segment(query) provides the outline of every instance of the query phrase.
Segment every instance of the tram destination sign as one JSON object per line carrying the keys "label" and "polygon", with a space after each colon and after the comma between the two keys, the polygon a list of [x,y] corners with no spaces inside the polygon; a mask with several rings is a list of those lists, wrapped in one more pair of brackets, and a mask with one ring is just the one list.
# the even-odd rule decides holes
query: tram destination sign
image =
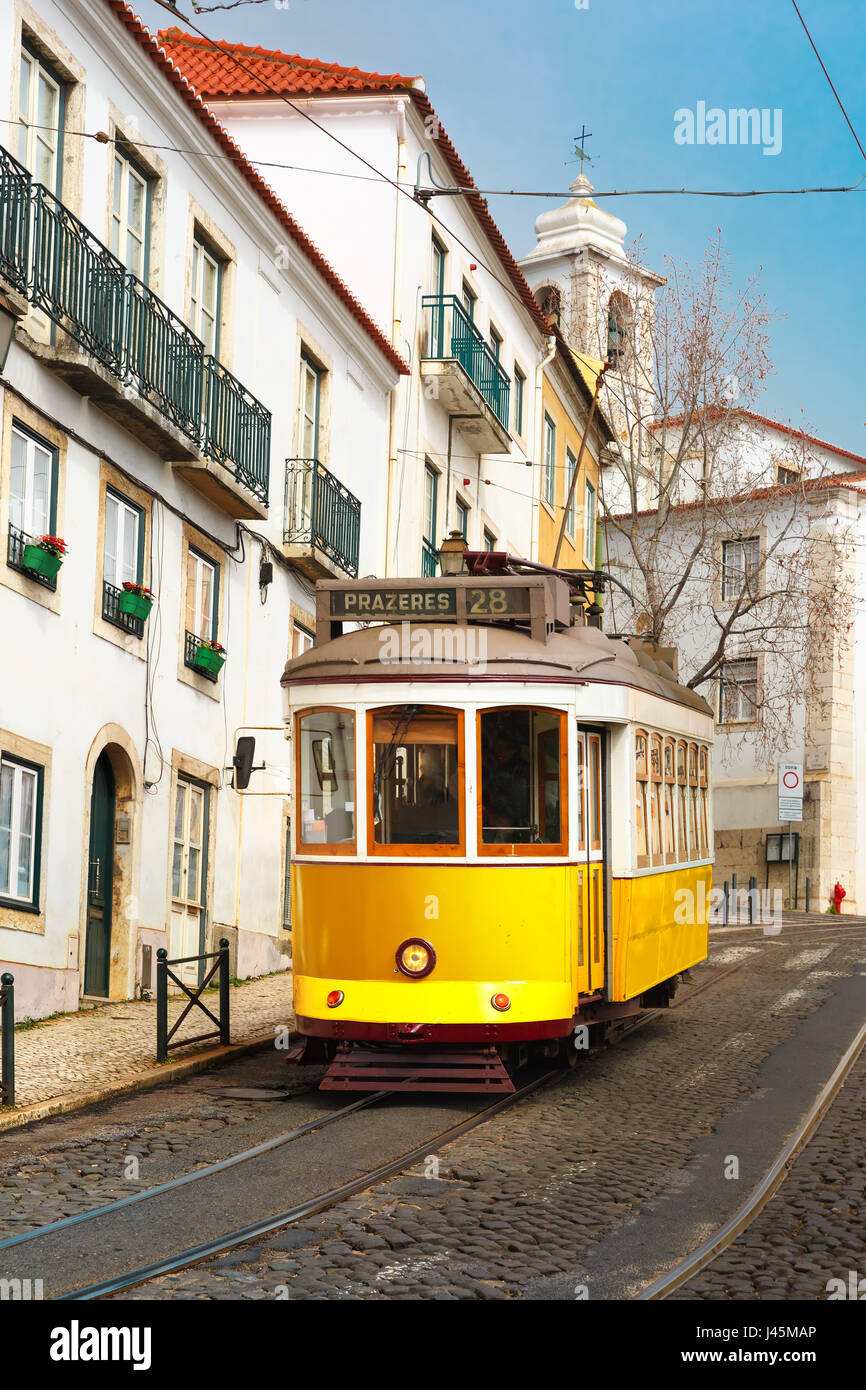
{"label": "tram destination sign", "polygon": [[481,578],[471,576],[415,581],[409,580],[325,581],[317,586],[317,643],[339,634],[343,623],[388,622],[437,622],[468,623],[529,622],[537,639],[545,641],[550,631],[569,625],[568,589],[562,580],[548,576],[497,575]]}

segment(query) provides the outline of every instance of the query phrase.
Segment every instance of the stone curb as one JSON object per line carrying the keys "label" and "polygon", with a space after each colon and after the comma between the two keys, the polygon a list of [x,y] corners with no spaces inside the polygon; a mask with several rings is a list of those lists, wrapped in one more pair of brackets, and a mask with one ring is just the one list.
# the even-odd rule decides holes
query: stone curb
{"label": "stone curb", "polygon": [[[0,1132],[16,1129],[54,1115],[64,1114],[91,1106],[119,1095],[154,1088],[166,1082],[171,1082],[274,1045],[273,1032],[224,1047],[217,1047],[198,1054],[127,1076],[90,1091],[40,1101],[13,1111],[0,1112]],[[295,1041],[297,1035],[292,1031],[289,1041]]]}

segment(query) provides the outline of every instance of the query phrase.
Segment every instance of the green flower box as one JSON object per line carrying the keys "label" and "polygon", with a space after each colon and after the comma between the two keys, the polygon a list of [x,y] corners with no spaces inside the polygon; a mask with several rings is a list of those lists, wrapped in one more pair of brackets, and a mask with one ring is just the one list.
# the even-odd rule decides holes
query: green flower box
{"label": "green flower box", "polygon": [[133,617],[144,621],[148,618],[153,602],[153,598],[135,592],[123,590],[119,599],[119,611]]}
{"label": "green flower box", "polygon": [[194,662],[195,666],[214,675],[218,674],[224,664],[226,657],[224,652],[220,652],[207,647],[199,646],[196,651]]}
{"label": "green flower box", "polygon": [[40,574],[49,579],[55,578],[63,562],[63,557],[45,549],[37,544],[29,543],[24,546],[22,561],[24,568]]}

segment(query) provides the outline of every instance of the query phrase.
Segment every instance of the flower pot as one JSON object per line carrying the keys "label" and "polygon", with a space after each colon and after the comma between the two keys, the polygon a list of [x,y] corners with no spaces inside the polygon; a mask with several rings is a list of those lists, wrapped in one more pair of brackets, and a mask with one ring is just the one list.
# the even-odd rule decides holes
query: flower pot
{"label": "flower pot", "polygon": [[153,603],[153,598],[131,591],[124,590],[121,594],[119,600],[119,611],[123,613],[143,621],[147,619]]}
{"label": "flower pot", "polygon": [[63,557],[45,549],[37,544],[29,543],[24,547],[22,563],[24,567],[48,578],[55,578],[63,562]]}
{"label": "flower pot", "polygon": [[195,666],[200,669],[213,675],[217,675],[225,662],[225,654],[206,647],[198,647],[195,656]]}

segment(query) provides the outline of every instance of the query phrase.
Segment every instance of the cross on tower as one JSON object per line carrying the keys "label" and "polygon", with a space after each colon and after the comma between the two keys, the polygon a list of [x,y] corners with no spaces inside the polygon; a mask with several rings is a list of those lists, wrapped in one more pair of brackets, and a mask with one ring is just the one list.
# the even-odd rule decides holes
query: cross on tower
{"label": "cross on tower", "polygon": [[583,169],[584,161],[591,162],[591,157],[586,153],[585,148],[586,141],[591,137],[592,132],[586,132],[584,123],[582,127],[580,135],[575,138],[575,143],[574,154],[580,161],[580,173],[583,174]]}

